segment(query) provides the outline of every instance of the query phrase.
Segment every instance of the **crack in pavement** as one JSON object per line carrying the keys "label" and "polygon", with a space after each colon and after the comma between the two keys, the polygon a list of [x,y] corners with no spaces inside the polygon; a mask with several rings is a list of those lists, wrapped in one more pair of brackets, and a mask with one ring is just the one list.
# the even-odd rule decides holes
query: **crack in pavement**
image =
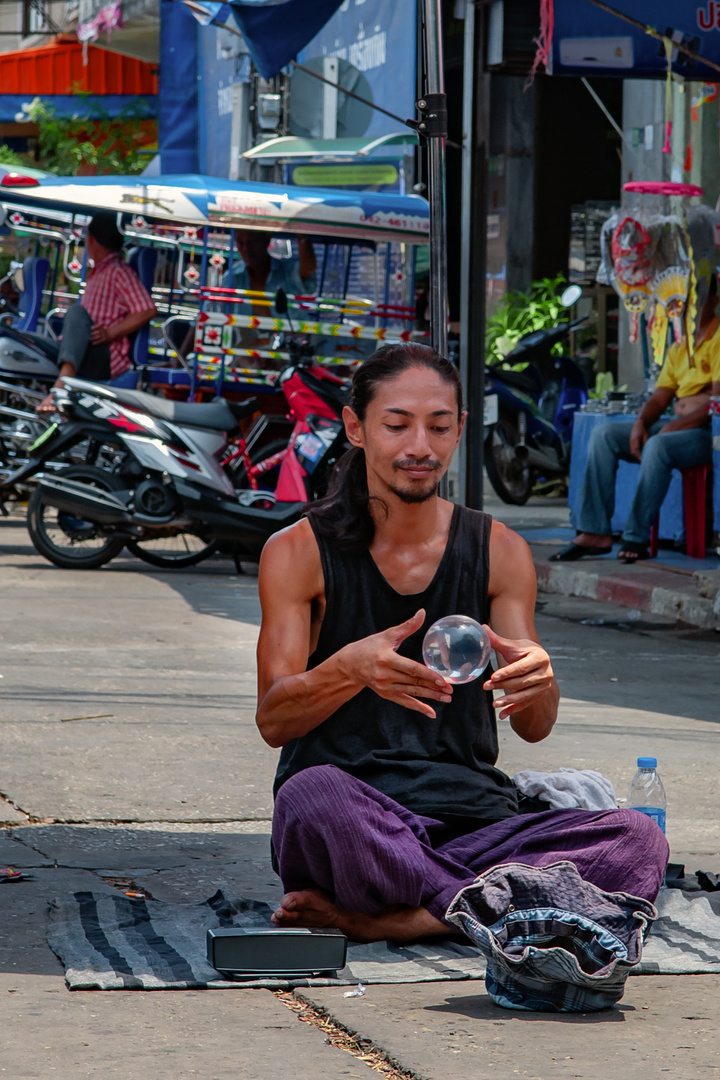
{"label": "crack in pavement", "polygon": [[[224,817],[196,819],[186,818],[149,819],[133,818],[69,818],[41,817],[33,815],[25,811],[11,800],[0,793],[0,797],[29,819],[27,825],[67,825],[95,827],[93,826],[116,825],[121,826],[125,825],[142,826],[153,829],[163,825],[235,825],[271,823],[272,817],[252,818],[228,818]],[[10,828],[24,828],[25,824],[4,823],[1,827]]]}
{"label": "crack in pavement", "polygon": [[423,1080],[419,1073],[407,1069],[384,1049],[369,1038],[361,1036],[359,1032],[348,1027],[341,1022],[322,1006],[317,1005],[298,991],[271,991],[273,995],[296,1014],[297,1019],[321,1030],[326,1034],[326,1042],[347,1052],[390,1080]]}
{"label": "crack in pavement", "polygon": [[25,811],[8,795],[3,792],[0,792],[0,799],[6,803],[19,813],[23,814],[25,816],[29,819],[32,817]]}

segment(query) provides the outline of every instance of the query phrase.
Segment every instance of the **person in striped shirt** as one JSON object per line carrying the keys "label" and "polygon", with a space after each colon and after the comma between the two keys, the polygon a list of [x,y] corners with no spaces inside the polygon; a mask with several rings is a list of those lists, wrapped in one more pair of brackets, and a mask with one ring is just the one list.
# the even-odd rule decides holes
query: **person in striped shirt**
{"label": "person in striped shirt", "polygon": [[[59,376],[55,385],[59,385],[63,376],[77,376],[95,381],[107,381],[117,378],[131,366],[129,337],[157,314],[152,298],[135,273],[124,261],[122,255],[123,237],[117,227],[115,213],[100,210],[93,215],[88,228],[86,247],[88,258],[93,264],[82,299],[67,310],[63,322],[63,332],[58,355]],[[54,406],[49,396],[38,408],[43,411]]]}

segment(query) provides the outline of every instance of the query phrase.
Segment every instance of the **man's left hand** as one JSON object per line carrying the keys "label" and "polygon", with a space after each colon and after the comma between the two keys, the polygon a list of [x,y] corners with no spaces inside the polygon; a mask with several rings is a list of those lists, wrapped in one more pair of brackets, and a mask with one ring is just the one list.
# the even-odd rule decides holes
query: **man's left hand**
{"label": "man's left hand", "polygon": [[109,328],[95,324],[92,328],[90,338],[92,344],[109,343],[112,339]]}
{"label": "man's left hand", "polygon": [[500,637],[489,626],[485,625],[492,647],[506,662],[506,666],[498,669],[484,685],[484,690],[503,690],[503,695],[494,700],[494,708],[499,709],[499,718],[504,719],[526,708],[546,694],[553,682],[553,671],[548,654],[538,643],[530,639],[513,640]]}

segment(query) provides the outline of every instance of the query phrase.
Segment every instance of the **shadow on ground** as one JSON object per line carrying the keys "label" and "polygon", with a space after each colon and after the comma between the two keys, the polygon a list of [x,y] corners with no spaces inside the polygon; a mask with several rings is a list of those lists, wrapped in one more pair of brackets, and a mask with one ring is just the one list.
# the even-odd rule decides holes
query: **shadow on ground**
{"label": "shadow on ground", "polygon": [[28,825],[0,830],[0,865],[11,865],[32,875],[26,880],[0,885],[0,971],[29,974],[60,974],[63,969],[46,943],[47,904],[52,898],[80,891],[107,892],[140,891],[148,898],[179,903],[200,903],[221,887],[235,895],[277,904],[283,891],[270,863],[270,834],[241,830],[259,826],[243,823],[217,827],[175,826],[172,831],[167,828],[106,826]]}
{"label": "shadow on ground", "polygon": [[556,1022],[563,1025],[593,1025],[612,1023],[616,1024],[625,1022],[625,1013],[632,1013],[636,1011],[633,1006],[619,1004],[600,1012],[579,1014],[543,1012],[527,1012],[520,1010],[505,1011],[499,1007],[486,995],[473,994],[465,997],[450,997],[442,1004],[424,1006],[424,1011],[430,1013],[448,1014],[473,1019],[496,1021],[511,1017],[515,1020],[530,1022]]}
{"label": "shadow on ground", "polygon": [[[142,574],[161,582],[177,592],[196,613],[260,625],[260,609],[257,597],[257,564],[241,563],[243,574],[238,574],[233,559],[223,554],[217,554],[204,562],[186,570],[160,569],[143,562],[128,552],[124,551],[99,571],[82,572],[110,575]],[[14,512],[10,518],[0,518],[0,554],[4,567],[19,571],[28,570],[55,575],[81,573],[77,571],[59,569],[38,554],[29,539],[23,518]],[[25,557],[32,558],[32,563],[24,562]]]}
{"label": "shadow on ground", "polygon": [[[594,705],[703,721],[715,727],[720,721],[714,690],[713,672],[717,664],[720,634],[689,630],[671,622],[634,627],[632,618],[619,627],[615,623],[623,617],[614,606],[581,598],[544,597],[538,605],[536,624],[541,642],[548,651],[564,697],[588,702]],[[689,738],[685,730],[681,737]]]}

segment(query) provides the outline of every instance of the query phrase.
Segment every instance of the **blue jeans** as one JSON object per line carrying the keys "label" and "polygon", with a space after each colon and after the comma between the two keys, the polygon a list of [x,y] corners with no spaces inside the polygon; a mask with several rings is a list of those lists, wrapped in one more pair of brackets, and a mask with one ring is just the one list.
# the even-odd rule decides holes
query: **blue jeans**
{"label": "blue jeans", "polygon": [[[650,428],[650,434],[642,453],[639,478],[626,525],[622,535],[624,541],[646,544],[670,484],[672,470],[686,468],[711,462],[712,439],[709,427],[657,434],[667,421],[660,420]],[[630,451],[630,437],[633,421],[603,424],[595,428],[590,440],[586,470],[580,497],[578,531],[602,535],[610,535],[615,502],[615,483],[619,460],[637,463]]]}

